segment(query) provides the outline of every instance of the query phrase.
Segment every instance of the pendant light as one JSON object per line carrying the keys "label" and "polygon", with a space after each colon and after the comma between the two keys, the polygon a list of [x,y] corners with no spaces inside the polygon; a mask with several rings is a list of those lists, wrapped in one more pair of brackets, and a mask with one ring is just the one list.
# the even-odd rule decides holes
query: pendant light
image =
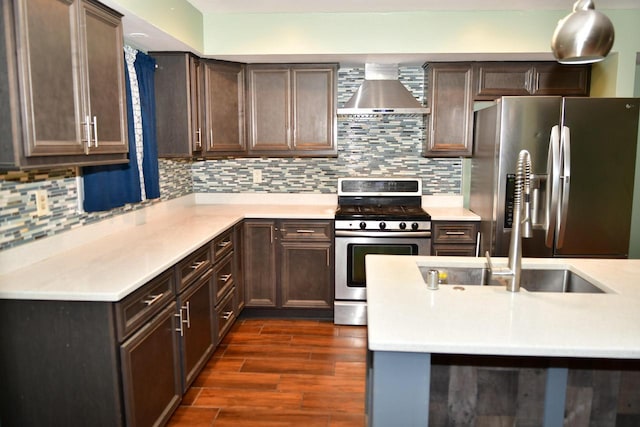
{"label": "pendant light", "polygon": [[608,17],[595,9],[594,2],[590,0],[577,0],[573,7],[573,12],[559,21],[552,38],[551,49],[558,62],[566,64],[583,64],[597,62],[603,60],[611,49],[614,41],[614,28]]}

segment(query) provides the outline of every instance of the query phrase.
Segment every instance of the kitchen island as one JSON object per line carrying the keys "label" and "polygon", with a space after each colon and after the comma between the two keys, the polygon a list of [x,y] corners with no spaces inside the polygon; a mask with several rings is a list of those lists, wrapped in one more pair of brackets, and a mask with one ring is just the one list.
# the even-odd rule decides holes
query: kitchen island
{"label": "kitchen island", "polygon": [[[523,268],[566,268],[581,275],[606,292],[598,294],[528,292],[524,289],[517,293],[510,293],[502,286],[457,286],[453,283],[441,285],[438,290],[428,290],[419,267],[484,267],[486,260],[478,258],[382,256],[367,256],[368,326],[369,351],[368,404],[370,426],[394,425],[413,426],[424,425],[494,423],[525,425],[578,425],[591,417],[591,425],[636,425],[640,418],[640,397],[637,391],[640,386],[640,260],[523,259]],[[506,265],[506,259],[495,258],[496,266]],[[451,420],[451,412],[458,412],[457,419]]]}

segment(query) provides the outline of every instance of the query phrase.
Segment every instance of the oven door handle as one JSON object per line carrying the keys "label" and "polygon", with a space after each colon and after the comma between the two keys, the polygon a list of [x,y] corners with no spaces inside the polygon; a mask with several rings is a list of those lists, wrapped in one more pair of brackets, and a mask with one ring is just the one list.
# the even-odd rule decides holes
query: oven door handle
{"label": "oven door handle", "polygon": [[378,231],[361,231],[339,230],[335,230],[335,237],[382,237],[380,238],[389,237],[425,237],[430,238],[432,234],[431,231],[409,231],[405,232],[395,231],[390,232]]}

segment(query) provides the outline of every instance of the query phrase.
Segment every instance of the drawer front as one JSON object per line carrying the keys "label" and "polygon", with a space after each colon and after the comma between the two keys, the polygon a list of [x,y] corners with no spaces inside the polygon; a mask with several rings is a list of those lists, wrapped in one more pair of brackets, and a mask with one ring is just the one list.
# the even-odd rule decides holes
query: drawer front
{"label": "drawer front", "polygon": [[327,221],[281,221],[280,236],[282,240],[331,240],[333,235],[333,222]]}
{"label": "drawer front", "polygon": [[434,244],[443,243],[450,243],[473,244],[476,242],[478,227],[476,222],[434,222],[432,225],[432,239]]}
{"label": "drawer front", "polygon": [[214,270],[215,303],[216,305],[234,284],[235,280],[234,280],[233,257],[234,253],[232,252],[226,255],[223,259],[216,263]]}
{"label": "drawer front", "polygon": [[234,299],[235,289],[232,287],[232,291],[228,293],[216,308],[217,336],[216,344],[219,344],[233,324],[237,316],[237,314],[234,309],[235,308]]}
{"label": "drawer front", "polygon": [[168,303],[174,299],[175,293],[175,278],[173,269],[169,269],[146,284],[142,287],[126,297],[115,305],[117,326],[118,341],[122,341],[127,337],[135,330],[161,310]]}
{"label": "drawer front", "polygon": [[181,261],[177,265],[177,278],[178,292],[184,289],[196,280],[201,275],[211,268],[212,264],[209,245],[205,245]]}
{"label": "drawer front", "polygon": [[224,256],[233,250],[233,227],[215,238],[212,243],[213,261],[217,262]]}
{"label": "drawer front", "polygon": [[452,245],[442,244],[433,245],[431,256],[461,256],[472,257],[476,256],[476,245],[460,244],[454,244]]}

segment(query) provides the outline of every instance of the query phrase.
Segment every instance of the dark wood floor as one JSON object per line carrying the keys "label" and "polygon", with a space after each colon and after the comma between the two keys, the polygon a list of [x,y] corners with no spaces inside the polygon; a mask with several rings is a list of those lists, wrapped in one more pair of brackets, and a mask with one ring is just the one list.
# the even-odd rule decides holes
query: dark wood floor
{"label": "dark wood floor", "polygon": [[234,326],[185,396],[182,403],[169,422],[169,426],[235,426],[283,427],[287,426],[360,427],[365,425],[364,405],[366,342],[366,327],[334,325],[331,321],[240,319]]}

